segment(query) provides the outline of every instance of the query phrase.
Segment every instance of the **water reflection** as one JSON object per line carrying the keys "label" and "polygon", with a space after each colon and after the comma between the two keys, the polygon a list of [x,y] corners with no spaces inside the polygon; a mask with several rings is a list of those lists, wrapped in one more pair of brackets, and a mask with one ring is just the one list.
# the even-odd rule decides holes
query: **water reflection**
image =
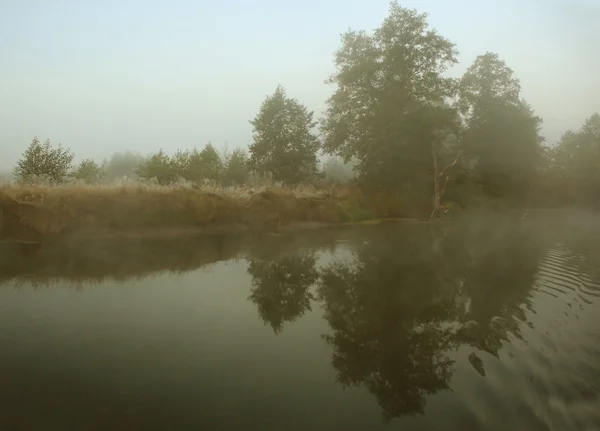
{"label": "water reflection", "polygon": [[311,309],[311,303],[314,298],[309,289],[317,281],[319,274],[316,268],[316,257],[314,252],[308,251],[288,254],[273,260],[266,260],[248,259],[249,264],[248,271],[252,278],[252,292],[249,298],[256,306],[261,319],[272,327],[276,334],[282,330],[284,322],[291,322]]}
{"label": "water reflection", "polygon": [[530,308],[530,295],[533,288],[543,251],[541,241],[519,225],[511,231],[505,233],[501,240],[490,240],[490,236],[479,236],[471,239],[470,246],[479,252],[471,255],[464,270],[462,290],[468,301],[468,306],[461,318],[462,327],[458,333],[458,340],[491,354],[497,357],[503,342],[509,341],[509,335],[522,339],[520,327],[527,322],[526,306]]}
{"label": "water reflection", "polygon": [[[261,359],[273,363],[255,371],[260,382],[270,381],[272,368],[288,361],[301,368],[308,350],[319,351],[315,344],[302,348],[308,338],[322,344],[334,374],[313,380],[337,382],[337,386],[362,390],[375,400],[386,424],[401,418],[422,418],[429,427],[441,426],[452,418],[448,411],[435,420],[440,408],[432,400],[445,395],[474,428],[503,429],[499,424],[488,422],[503,417],[512,426],[565,429],[586,429],[583,425],[600,419],[589,407],[599,400],[600,370],[596,364],[600,331],[570,329],[569,340],[557,341],[572,323],[584,316],[585,307],[595,310],[600,294],[600,254],[596,252],[600,228],[575,233],[557,223],[523,223],[497,216],[437,225],[378,226],[288,234],[266,237],[220,237],[171,241],[164,240],[108,241],[22,249],[5,245],[0,247],[0,283],[26,285],[65,283],[95,285],[110,279],[121,281],[139,279],[163,272],[185,274],[219,261],[236,262],[247,278],[230,288],[232,315],[242,315],[239,297],[273,332],[252,345],[266,352],[286,338],[300,350],[286,359]],[[203,314],[203,327],[219,326],[216,310],[211,318]],[[495,407],[483,414],[474,407],[481,398]],[[498,383],[514,379],[521,388],[518,394]],[[319,373],[315,368],[306,368],[306,380]],[[147,319],[161,315],[157,304]],[[239,345],[237,336],[224,334],[218,337],[232,337],[231,344]],[[543,298],[558,299],[549,309]],[[290,386],[288,391],[302,393],[301,386]],[[351,413],[342,413],[336,420],[342,423]],[[559,343],[570,348],[568,353],[560,353]],[[230,364],[233,358],[226,356],[218,359]],[[292,330],[297,326],[306,328],[302,334]],[[375,429],[375,424],[364,422],[364,427]],[[190,358],[181,363],[192,369]],[[568,374],[576,368],[579,378]],[[224,276],[217,270],[215,279]],[[248,382],[245,376],[237,384]],[[508,364],[506,354],[514,361]]]}
{"label": "water reflection", "polygon": [[377,398],[386,419],[423,412],[425,396],[448,388],[453,362],[443,353],[454,344],[453,329],[447,324],[454,319],[454,285],[446,281],[431,241],[422,241],[429,233],[420,229],[408,231],[379,232],[353,251],[353,259],[347,262],[335,261],[323,269],[319,286],[319,299],[324,302],[325,318],[333,330],[333,334],[323,336],[333,349],[332,362],[337,372],[338,381],[344,385],[364,385]]}

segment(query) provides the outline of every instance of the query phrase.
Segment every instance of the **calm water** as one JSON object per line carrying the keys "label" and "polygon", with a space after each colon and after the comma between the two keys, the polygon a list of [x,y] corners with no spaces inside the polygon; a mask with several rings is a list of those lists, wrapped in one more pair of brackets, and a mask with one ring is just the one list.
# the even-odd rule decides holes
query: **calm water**
{"label": "calm water", "polygon": [[368,430],[599,430],[600,422],[600,219],[560,216],[530,216],[524,223],[507,217],[471,217],[441,226],[415,225],[368,227],[266,237],[78,243],[34,249],[4,245],[0,253],[0,430]]}

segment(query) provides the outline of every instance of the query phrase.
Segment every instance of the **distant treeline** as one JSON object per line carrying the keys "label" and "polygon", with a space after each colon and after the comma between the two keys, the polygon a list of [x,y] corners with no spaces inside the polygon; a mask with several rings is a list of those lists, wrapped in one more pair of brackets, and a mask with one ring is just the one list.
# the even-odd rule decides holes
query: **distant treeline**
{"label": "distant treeline", "polygon": [[[190,182],[211,181],[226,185],[244,185],[252,178],[265,176],[286,185],[351,181],[364,190],[384,191],[420,206],[425,204],[435,212],[447,201],[463,206],[474,206],[490,202],[500,207],[572,205],[596,206],[600,193],[600,114],[591,114],[577,131],[566,131],[556,147],[546,146],[540,132],[542,120],[522,97],[520,82],[508,65],[495,53],[487,52],[477,57],[460,79],[448,78],[444,73],[458,61],[456,45],[428,26],[427,15],[401,6],[394,0],[381,26],[371,33],[351,30],[342,35],[340,48],[335,52],[335,71],[328,81],[335,88],[319,121],[309,109],[280,86],[264,100],[252,122],[253,140],[247,152],[239,149],[221,154],[209,143],[203,149],[181,150],[172,155],[161,151],[148,157],[140,157],[130,153],[118,154],[101,164],[88,159],[73,167],[73,154],[70,150],[34,140],[14,170],[16,180],[24,183],[41,176],[57,184],[69,176],[91,183],[129,175],[155,180],[158,184],[171,184],[182,179]],[[320,152],[333,157],[322,166],[317,159]]]}

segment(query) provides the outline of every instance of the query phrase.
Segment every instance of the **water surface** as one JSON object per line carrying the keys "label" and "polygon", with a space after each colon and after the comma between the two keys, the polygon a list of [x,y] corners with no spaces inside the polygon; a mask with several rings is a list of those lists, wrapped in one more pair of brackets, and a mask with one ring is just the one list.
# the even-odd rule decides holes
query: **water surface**
{"label": "water surface", "polygon": [[191,238],[187,240],[78,242],[33,248],[4,245],[0,252],[0,430],[393,430],[480,429],[503,430],[600,430],[600,225],[588,217],[583,225],[574,218],[537,216],[523,220],[501,216],[474,217],[436,226],[420,225],[380,226],[245,238]]}

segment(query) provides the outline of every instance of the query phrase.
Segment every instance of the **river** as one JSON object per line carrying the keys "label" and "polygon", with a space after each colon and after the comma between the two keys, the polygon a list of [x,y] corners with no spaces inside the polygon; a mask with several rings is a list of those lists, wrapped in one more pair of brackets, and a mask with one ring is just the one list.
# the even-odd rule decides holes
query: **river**
{"label": "river", "polygon": [[332,229],[249,237],[210,237],[169,240],[128,239],[35,246],[3,245],[0,257],[0,430],[346,430],[600,430],[600,223],[590,216],[530,217],[524,221],[487,215],[437,225],[415,224]]}

